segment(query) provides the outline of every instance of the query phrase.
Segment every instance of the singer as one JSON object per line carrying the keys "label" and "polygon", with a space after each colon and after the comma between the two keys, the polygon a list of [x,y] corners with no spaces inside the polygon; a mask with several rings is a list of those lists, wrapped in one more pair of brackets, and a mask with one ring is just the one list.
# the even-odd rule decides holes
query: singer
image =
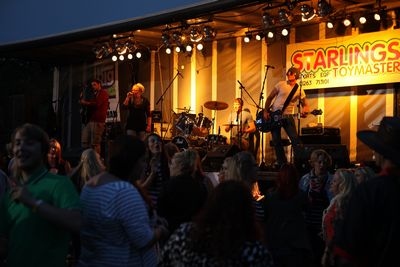
{"label": "singer", "polygon": [[240,98],[235,98],[233,105],[233,111],[230,115],[228,119],[228,124],[225,125],[225,132],[231,131],[231,141],[230,139],[231,144],[235,144],[239,146],[243,150],[250,150],[249,141],[249,134],[255,132],[256,128],[255,123],[252,116],[250,112],[243,110],[243,100]]}
{"label": "singer", "polygon": [[126,132],[128,135],[137,136],[144,141],[146,133],[151,133],[151,122],[150,103],[148,99],[143,96],[145,88],[141,83],[137,83],[132,86],[130,93],[129,91],[122,105],[127,108],[129,112],[127,119],[126,128]]}

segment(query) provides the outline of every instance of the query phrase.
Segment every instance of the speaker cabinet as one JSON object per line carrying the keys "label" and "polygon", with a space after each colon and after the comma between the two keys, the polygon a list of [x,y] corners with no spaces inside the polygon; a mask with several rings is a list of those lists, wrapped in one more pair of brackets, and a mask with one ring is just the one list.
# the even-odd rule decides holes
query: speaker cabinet
{"label": "speaker cabinet", "polygon": [[304,135],[300,136],[300,140],[301,140],[303,144],[341,144],[341,136],[339,135]]}
{"label": "speaker cabinet", "polygon": [[220,169],[223,162],[226,157],[228,157],[232,156],[240,151],[239,147],[236,145],[220,145],[211,149],[202,160],[202,164],[204,171],[209,172],[218,172]]}
{"label": "speaker cabinet", "polygon": [[317,149],[322,149],[326,151],[330,155],[332,159],[332,165],[329,171],[333,172],[338,168],[350,168],[350,162],[348,149],[345,145],[329,144],[305,144],[297,146],[294,150],[294,163],[297,168],[302,175],[310,171],[311,167],[309,163],[310,156],[312,152]]}

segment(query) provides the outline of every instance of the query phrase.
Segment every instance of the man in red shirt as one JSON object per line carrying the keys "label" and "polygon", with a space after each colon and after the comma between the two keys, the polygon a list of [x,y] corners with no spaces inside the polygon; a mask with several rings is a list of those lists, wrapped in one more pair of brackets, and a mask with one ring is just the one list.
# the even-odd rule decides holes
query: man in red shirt
{"label": "man in red shirt", "polygon": [[105,127],[105,123],[108,109],[109,105],[109,96],[107,91],[102,88],[101,81],[96,79],[91,79],[91,86],[95,97],[89,99],[81,98],[80,100],[80,104],[87,108],[87,117],[88,121],[82,130],[81,140],[82,148],[93,148],[96,152],[100,154],[101,150],[101,143],[102,137]]}

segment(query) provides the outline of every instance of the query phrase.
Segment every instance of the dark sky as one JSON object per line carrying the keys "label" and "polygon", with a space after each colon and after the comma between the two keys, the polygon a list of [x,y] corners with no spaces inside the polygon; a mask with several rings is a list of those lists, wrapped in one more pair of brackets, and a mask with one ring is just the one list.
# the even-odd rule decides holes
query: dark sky
{"label": "dark sky", "polygon": [[117,1],[93,0],[0,0],[0,45],[29,41],[61,34],[64,33],[69,33],[85,29],[96,28],[100,26],[128,20],[136,19],[196,5],[214,1],[194,0],[121,0]]}

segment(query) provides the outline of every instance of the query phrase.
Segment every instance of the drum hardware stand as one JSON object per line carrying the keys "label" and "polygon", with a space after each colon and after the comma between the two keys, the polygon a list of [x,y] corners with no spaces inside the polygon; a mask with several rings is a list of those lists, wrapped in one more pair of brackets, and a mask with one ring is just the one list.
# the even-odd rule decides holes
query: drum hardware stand
{"label": "drum hardware stand", "polygon": [[162,136],[163,120],[163,104],[164,96],[171,86],[178,75],[182,77],[182,74],[181,74],[178,69],[177,72],[167,87],[156,102],[156,106],[157,105],[161,102],[160,107],[161,105],[161,114],[160,127],[161,137],[163,141],[166,134],[165,132],[164,136]]}
{"label": "drum hardware stand", "polygon": [[[263,81],[262,86],[260,93],[259,100],[259,105],[257,105],[256,117],[259,112],[260,108],[262,113],[263,112],[264,98],[263,94],[266,81],[268,73],[269,68],[273,67],[269,65],[266,65],[266,70]],[[261,159],[260,166],[259,164],[260,169],[266,169],[267,167],[265,162],[264,149],[264,133],[261,133],[261,145],[260,143],[261,149]]]}

